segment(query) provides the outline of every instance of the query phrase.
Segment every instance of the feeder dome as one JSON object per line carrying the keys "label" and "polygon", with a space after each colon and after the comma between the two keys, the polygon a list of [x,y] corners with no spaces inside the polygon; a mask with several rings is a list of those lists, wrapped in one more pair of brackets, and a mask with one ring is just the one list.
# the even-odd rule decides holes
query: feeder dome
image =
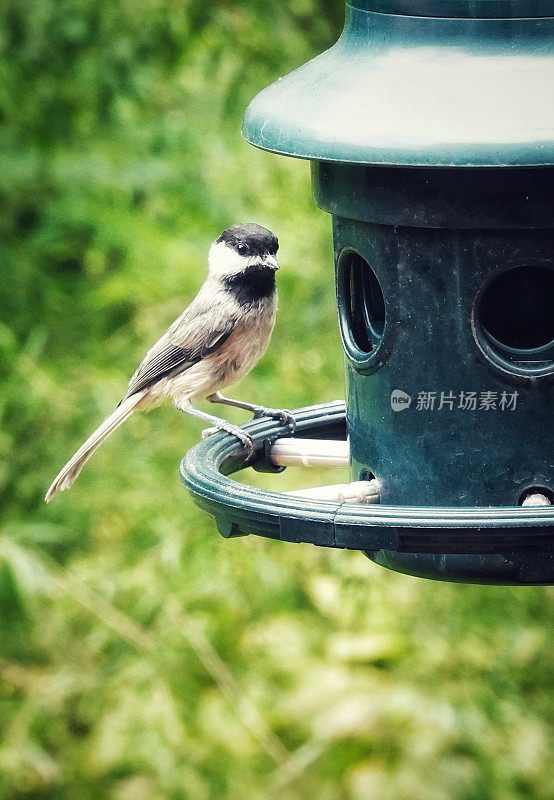
{"label": "feeder dome", "polygon": [[554,6],[552,0],[355,0],[346,6],[346,24],[337,44],[258,94],[246,110],[242,133],[251,144],[276,153],[318,161],[421,166],[498,166],[545,165],[554,163],[554,61],[552,57]]}

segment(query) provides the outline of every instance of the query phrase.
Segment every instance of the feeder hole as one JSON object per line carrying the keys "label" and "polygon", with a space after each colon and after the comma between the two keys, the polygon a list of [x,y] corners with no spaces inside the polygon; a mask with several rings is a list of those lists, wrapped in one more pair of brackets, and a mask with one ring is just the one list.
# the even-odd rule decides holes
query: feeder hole
{"label": "feeder hole", "polygon": [[366,468],[362,468],[359,473],[358,480],[361,481],[370,481],[375,480],[375,475],[370,470]]}
{"label": "feeder hole", "polygon": [[484,291],[480,304],[479,314],[481,323],[486,334],[502,346],[514,350],[534,350],[554,343],[554,271],[546,267],[517,267],[503,273],[492,281]]}
{"label": "feeder hole", "polygon": [[533,486],[526,489],[520,496],[518,500],[518,505],[523,506],[531,506],[536,507],[553,505],[554,501],[554,492],[548,488],[540,486]]}
{"label": "feeder hole", "polygon": [[476,302],[474,333],[485,356],[505,372],[524,377],[537,377],[551,375],[554,370],[554,268],[547,266],[528,265],[509,269],[494,278],[485,288]]}
{"label": "feeder hole", "polygon": [[374,272],[366,261],[356,252],[350,251],[343,256],[338,267],[341,273],[340,279],[345,290],[344,302],[346,307],[348,324],[353,341],[360,351],[365,354],[371,353],[380,343],[382,339],[385,325],[385,304],[383,294],[378,280]]}

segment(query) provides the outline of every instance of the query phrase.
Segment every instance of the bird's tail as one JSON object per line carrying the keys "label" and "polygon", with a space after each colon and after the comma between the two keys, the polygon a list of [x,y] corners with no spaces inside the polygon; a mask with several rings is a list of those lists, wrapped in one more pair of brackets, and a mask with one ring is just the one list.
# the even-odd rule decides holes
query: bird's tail
{"label": "bird's tail", "polygon": [[63,491],[71,486],[79,474],[85,463],[105,439],[123,423],[132,414],[143,397],[143,393],[139,392],[129,397],[125,397],[116,408],[101,424],[83,444],[57,475],[44,498],[48,503],[58,491]]}

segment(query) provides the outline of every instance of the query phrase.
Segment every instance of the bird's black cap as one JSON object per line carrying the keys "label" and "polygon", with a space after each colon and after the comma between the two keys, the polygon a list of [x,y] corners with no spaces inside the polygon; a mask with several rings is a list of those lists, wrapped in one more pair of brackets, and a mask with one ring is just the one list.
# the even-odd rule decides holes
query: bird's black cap
{"label": "bird's black cap", "polygon": [[278,239],[271,231],[255,223],[246,223],[242,224],[236,224],[226,229],[217,240],[217,242],[224,242],[229,246],[241,252],[245,248],[247,248],[246,252],[250,255],[269,253],[275,255],[278,249]]}

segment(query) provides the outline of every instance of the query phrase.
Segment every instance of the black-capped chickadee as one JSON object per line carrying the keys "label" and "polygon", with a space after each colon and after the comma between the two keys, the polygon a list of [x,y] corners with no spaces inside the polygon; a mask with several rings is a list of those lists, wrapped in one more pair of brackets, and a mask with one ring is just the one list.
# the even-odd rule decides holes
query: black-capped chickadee
{"label": "black-capped chickadee", "polygon": [[79,474],[84,464],[103,441],[136,411],[150,408],[170,398],[179,410],[205,420],[218,430],[225,430],[241,441],[250,456],[253,452],[252,439],[243,430],[227,421],[198,410],[191,405],[196,398],[234,406],[253,412],[255,416],[264,414],[281,418],[284,423],[294,425],[294,418],[285,410],[271,409],[224,397],[219,390],[236,382],[251,370],[266,350],[274,326],[277,307],[275,273],[279,266],[277,259],[278,241],[274,233],[256,224],[236,224],[224,231],[210,248],[208,260],[208,277],[191,303],[149,351],[132,377],[126,394],[115,409],[85,442],[55,478],[45,497],[47,503],[58,492],[70,487]]}

